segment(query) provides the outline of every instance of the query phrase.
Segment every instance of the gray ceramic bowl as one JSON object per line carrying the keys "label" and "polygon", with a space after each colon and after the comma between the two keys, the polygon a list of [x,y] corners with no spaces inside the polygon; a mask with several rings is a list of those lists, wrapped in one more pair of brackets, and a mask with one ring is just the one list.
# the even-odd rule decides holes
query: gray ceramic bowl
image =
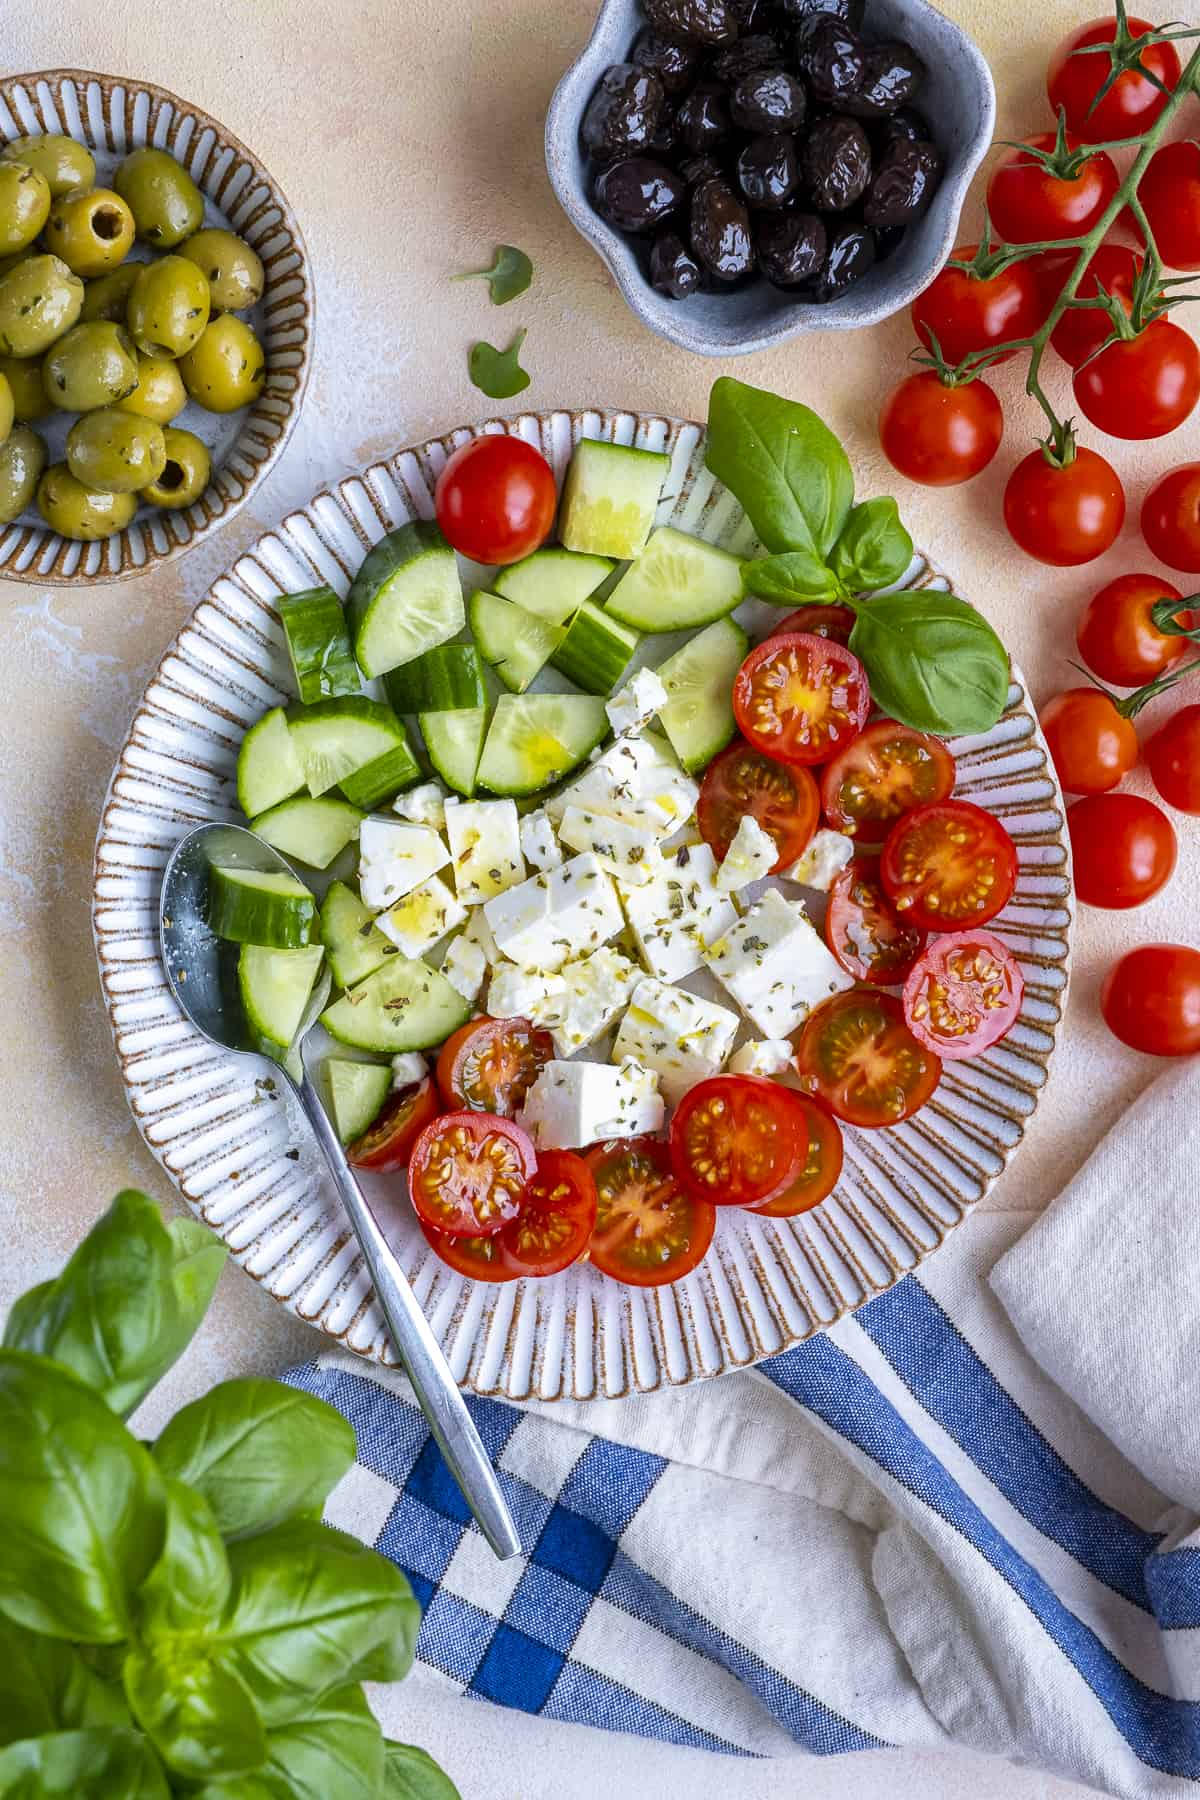
{"label": "gray ceramic bowl", "polygon": [[590,41],[557,86],[546,120],[546,159],[551,182],[567,216],[608,265],[632,311],[646,324],[679,347],[704,355],[726,357],[764,349],[810,331],[867,327],[899,311],[927,286],[954,246],[959,217],[968,187],[991,141],[995,114],[994,85],[984,56],[965,32],[925,0],[868,0],[868,30],[871,38],[905,38],[928,65],[928,77],[918,105],[932,120],[945,162],[944,177],[926,217],[909,229],[897,250],[839,299],[827,305],[805,304],[760,281],[728,295],[697,294],[675,302],[652,288],[644,268],[648,241],[640,245],[610,228],[591,207],[587,161],[579,144],[579,125],[589,97],[607,66],[626,59],[635,36],[645,22],[638,0],[604,0]]}

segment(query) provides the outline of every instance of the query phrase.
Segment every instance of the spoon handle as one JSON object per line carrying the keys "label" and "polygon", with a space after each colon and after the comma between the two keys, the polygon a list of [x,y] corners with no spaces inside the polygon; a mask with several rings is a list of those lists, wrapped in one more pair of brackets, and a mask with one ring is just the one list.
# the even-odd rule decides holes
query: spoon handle
{"label": "spoon handle", "polygon": [[387,1324],[433,1435],[490,1547],[502,1561],[521,1553],[520,1541],[493,1467],[443,1353],[404,1274],[378,1226],[353,1173],[308,1071],[296,1091],[317,1137],[367,1263]]}

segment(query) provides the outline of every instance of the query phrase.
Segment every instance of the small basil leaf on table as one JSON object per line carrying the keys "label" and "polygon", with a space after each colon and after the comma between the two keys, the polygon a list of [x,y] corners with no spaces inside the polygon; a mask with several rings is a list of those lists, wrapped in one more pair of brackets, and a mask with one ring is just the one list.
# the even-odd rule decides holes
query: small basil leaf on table
{"label": "small basil leaf on table", "polygon": [[824,559],[841,534],[853,501],[854,485],[850,464],[837,438],[810,408],[727,377],[716,380],[710,397],[706,466],[737,497],[762,543],[771,551],[806,550]]}
{"label": "small basil leaf on table", "polygon": [[167,1508],[166,1534],[162,1553],[137,1594],[137,1608],[142,1635],[150,1639],[171,1633],[201,1631],[216,1625],[228,1600],[231,1584],[227,1554],[213,1511],[201,1493],[169,1477],[165,1482]]}
{"label": "small basil leaf on table", "polygon": [[458,1790],[445,1774],[422,1749],[387,1740],[385,1771],[381,1800],[462,1800]]}
{"label": "small basil leaf on table", "polygon": [[533,265],[527,254],[512,245],[501,245],[496,250],[493,263],[489,269],[468,271],[451,278],[458,281],[484,279],[488,280],[491,302],[496,305],[503,305],[527,291],[533,280]]}
{"label": "small basil leaf on table", "polygon": [[130,1725],[129,1713],[121,1688],[100,1678],[70,1643],[32,1633],[0,1614],[0,1745],[26,1737],[97,1726]]}
{"label": "small basil leaf on table", "polygon": [[62,1732],[16,1742],[0,1753],[0,1793],[18,1795],[34,1800],[38,1796],[103,1796],[105,1800],[171,1800],[166,1774],[149,1741],[136,1730],[94,1728]]}
{"label": "small basil leaf on table", "polygon": [[890,717],[914,728],[942,735],[959,735],[988,731],[998,722],[1007,703],[1010,678],[1008,656],[997,634],[974,608],[951,594],[930,590],[892,594],[859,603],[849,646],[866,665],[874,705]]}
{"label": "small basil leaf on table", "polygon": [[530,375],[520,366],[519,354],[527,333],[521,329],[506,350],[499,350],[484,341],[474,343],[469,354],[469,374],[471,382],[488,397],[494,399],[508,399],[530,386]]}
{"label": "small basil leaf on table", "polygon": [[821,557],[808,549],[781,552],[769,557],[749,561],[743,566],[743,588],[774,605],[793,606],[809,602],[822,602],[840,598],[844,591],[843,584]]}
{"label": "small basil leaf on table", "polygon": [[255,1704],[243,1681],[222,1658],[210,1654],[203,1642],[182,1639],[132,1651],[125,1662],[125,1692],[135,1717],[172,1773],[189,1781],[248,1773],[260,1767],[267,1756],[266,1737]]}
{"label": "small basil leaf on table", "polygon": [[913,543],[899,516],[897,504],[893,498],[883,497],[861,503],[852,509],[830,557],[830,565],[847,589],[859,592],[890,586],[907,574],[913,559]]}

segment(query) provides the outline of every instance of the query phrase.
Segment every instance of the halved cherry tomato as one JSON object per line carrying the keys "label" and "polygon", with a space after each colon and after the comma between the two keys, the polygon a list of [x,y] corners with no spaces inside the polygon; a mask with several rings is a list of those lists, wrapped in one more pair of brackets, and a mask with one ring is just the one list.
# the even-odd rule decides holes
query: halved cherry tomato
{"label": "halved cherry tomato", "polygon": [[1099,429],[1115,437],[1140,440],[1159,437],[1173,431],[1191,414],[1200,395],[1200,349],[1190,334],[1168,319],[1158,318],[1130,338],[1116,340],[1076,371],[1072,388],[1082,413]]}
{"label": "halved cherry tomato", "polygon": [[1168,566],[1190,573],[1200,572],[1200,461],[1175,466],[1161,477],[1150,490],[1143,503],[1140,519],[1142,535],[1151,552]]}
{"label": "halved cherry tomato", "polygon": [[1113,789],[1137,764],[1139,753],[1138,735],[1130,719],[1123,717],[1108,694],[1097,688],[1079,687],[1055,696],[1042,708],[1040,719],[1054,765],[1065,792],[1073,794],[1103,793]]}
{"label": "halved cherry tomato", "polygon": [[683,1096],[670,1126],[671,1163],[677,1180],[687,1191],[717,1205],[750,1205],[768,1198],[791,1185],[807,1157],[807,1136],[784,1088],[769,1078],[743,1075],[719,1075],[699,1082]]}
{"label": "halved cherry tomato", "polygon": [[807,1129],[808,1155],[804,1166],[791,1183],[782,1193],[757,1203],[748,1209],[761,1216],[774,1217],[792,1217],[812,1209],[832,1192],[840,1176],[844,1158],[842,1133],[836,1121],[805,1097],[784,1089],[793,1108],[798,1109]]}
{"label": "halved cherry tomato", "polygon": [[[1055,50],[1048,69],[1047,88],[1052,112],[1065,111],[1067,128],[1085,141],[1097,143],[1140,136],[1157,120],[1180,76],[1180,62],[1173,43],[1166,41],[1146,45],[1138,58],[1139,67],[1121,71],[1101,99],[1097,98],[1112,72],[1111,56],[1086,50],[1086,46],[1113,43],[1118,26],[1113,16],[1086,23],[1064,38]],[[1128,17],[1129,34],[1136,39],[1156,28],[1142,18]]]}
{"label": "halved cherry tomato", "polygon": [[865,1129],[888,1127],[908,1119],[928,1100],[937,1087],[942,1071],[940,1058],[916,1040],[906,1024],[901,1001],[891,994],[860,990],[835,996],[815,1009],[793,1040],[802,1087],[839,1119]]}
{"label": "halved cherry tomato", "polygon": [[715,1229],[716,1214],[713,1205],[688,1195],[674,1178],[668,1145],[654,1138],[617,1140],[592,1147],[584,1156],[596,1184],[598,1211],[588,1256],[595,1269],[616,1280],[636,1286],[656,1286],[676,1281],[696,1267],[708,1251]]}
{"label": "halved cherry tomato", "polygon": [[593,1174],[582,1157],[567,1151],[546,1150],[539,1154],[537,1170],[528,1185],[520,1215],[504,1227],[498,1238],[504,1262],[514,1274],[537,1278],[557,1273],[580,1259],[586,1252],[597,1218],[597,1196]]}
{"label": "halved cherry tomato", "polygon": [[[1079,299],[1093,299],[1103,290],[1119,299],[1126,315],[1132,312],[1134,285],[1144,259],[1130,247],[1118,244],[1102,244],[1089,262],[1077,289]],[[1109,314],[1100,308],[1071,308],[1066,309],[1055,327],[1050,341],[1056,352],[1075,369],[1111,337],[1112,323]],[[1064,280],[1071,273],[1075,259],[1072,255],[1066,269],[1062,271]]]}
{"label": "halved cherry tomato", "polygon": [[1138,947],[1119,960],[1106,976],[1101,993],[1101,1011],[1108,1027],[1119,1040],[1136,1050],[1163,1057],[1200,1054],[1200,949],[1180,945],[1157,943]]}
{"label": "halved cherry tomato", "polygon": [[1162,146],[1154,153],[1139,185],[1138,196],[1149,222],[1160,257],[1166,266],[1185,271],[1200,271],[1200,142],[1184,140]]}
{"label": "halved cherry tomato", "polygon": [[1145,759],[1153,782],[1160,796],[1172,807],[1189,814],[1200,814],[1200,705],[1191,705],[1174,714],[1148,741],[1145,747]]}
{"label": "halved cherry tomato", "polygon": [[856,614],[848,606],[832,603],[804,606],[787,615],[782,622],[768,634],[769,639],[796,633],[806,633],[826,638],[844,645],[848,643],[856,621]]}
{"label": "halved cherry tomato", "polygon": [[485,1237],[456,1237],[432,1227],[418,1215],[418,1224],[427,1241],[440,1259],[457,1272],[476,1280],[498,1284],[517,1279],[516,1271],[509,1267],[497,1235]]}
{"label": "halved cherry tomato", "polygon": [[1169,819],[1155,803],[1133,794],[1114,793],[1085,797],[1067,809],[1067,823],[1072,847],[1076,893],[1083,903],[1107,909],[1127,909],[1141,905],[1158,893],[1173,873],[1177,858],[1177,838]]}
{"label": "halved cherry tomato", "polygon": [[945,1060],[959,1060],[980,1054],[1004,1038],[1019,1014],[1024,994],[1024,978],[1013,954],[999,938],[984,929],[943,935],[933,940],[907,978],[903,996],[904,1015],[909,1028],[919,1042]]}
{"label": "halved cherry tomato", "polygon": [[903,920],[894,910],[882,886],[877,859],[856,858],[838,874],[831,889],[825,917],[825,936],[829,949],[847,973],[872,986],[888,986],[902,984],[925,945],[925,933]]}
{"label": "halved cherry tomato", "polygon": [[953,756],[942,741],[932,735],[886,719],[873,721],[860,735],[829,762],[822,777],[821,792],[824,814],[831,827],[868,845],[881,844],[897,819],[917,806],[947,798],[955,786],[956,768]]}
{"label": "halved cherry tomato", "polygon": [[864,665],[846,646],[806,632],[769,637],[748,655],[733,682],[733,710],[743,736],[764,754],[785,763],[807,765],[822,762],[861,731],[870,712],[870,695]]}
{"label": "halved cherry tomato", "polygon": [[1087,446],[1076,446],[1072,460],[1062,466],[1048,461],[1042,448],[1032,451],[1015,466],[1007,482],[1003,501],[1005,522],[1012,538],[1028,555],[1053,566],[1075,566],[1092,560],[1111,548],[1124,523],[1126,507],[1124,489],[1113,466]]}
{"label": "halved cherry tomato", "polygon": [[[1075,238],[1089,232],[1113,200],[1121,183],[1118,171],[1110,156],[1102,150],[1087,154],[1073,174],[1061,177],[1047,170],[1040,158],[1028,152],[1052,152],[1057,144],[1054,132],[1029,137],[1027,144],[1009,149],[997,164],[987,186],[987,208],[996,237],[1014,244]],[[1079,138],[1067,136],[1068,152],[1081,149]]]}
{"label": "halved cherry tomato", "polygon": [[432,1080],[426,1076],[420,1083],[393,1093],[370,1128],[349,1146],[346,1156],[353,1166],[378,1172],[393,1172],[407,1166],[414,1143],[424,1127],[439,1115],[442,1109],[440,1097]]}
{"label": "halved cherry tomato", "polygon": [[[1187,638],[1164,634],[1153,622],[1152,609],[1160,599],[1181,600],[1184,595],[1171,583],[1149,574],[1133,573],[1115,578],[1093,596],[1082,616],[1077,631],[1077,644],[1087,666],[1104,681],[1120,686],[1138,687],[1152,680],[1186,656],[1191,647]],[[1200,614],[1183,614],[1178,622],[1192,630],[1200,621]]]}
{"label": "halved cherry tomato", "polygon": [[471,1020],[449,1037],[438,1056],[437,1081],[448,1106],[493,1114],[507,1118],[515,1117],[542,1066],[554,1056],[552,1035],[523,1018],[497,1019],[482,1017]]}
{"label": "halved cherry tomato", "polygon": [[[911,316],[916,335],[927,349],[935,337],[944,362],[954,368],[970,354],[1033,335],[1046,315],[1036,276],[1027,261],[1019,261],[986,280],[946,265],[912,304]],[[956,246],[951,260],[970,264],[978,251],[978,243]],[[1006,361],[1014,352],[1008,351],[996,361]]]}
{"label": "halved cherry tomato", "polygon": [[912,481],[929,486],[957,485],[974,478],[990,463],[1000,446],[1004,425],[1003,406],[991,387],[978,378],[961,384],[943,380],[936,370],[928,369],[905,378],[885,400],[879,419],[880,444],[892,467]]}
{"label": "halved cherry tomato", "polygon": [[919,929],[940,932],[984,924],[1004,908],[1015,888],[1019,866],[1013,841],[998,819],[972,803],[949,800],[918,808],[899,821],[887,838],[880,864],[883,886],[901,918]]}
{"label": "halved cherry tomato", "polygon": [[698,829],[719,862],[724,859],[743,816],[750,813],[774,839],[780,852],[775,871],[793,863],[803,852],[814,834],[821,809],[816,782],[807,768],[779,763],[743,741],[736,741],[710,763],[702,781],[697,807]]}
{"label": "halved cherry tomato", "polygon": [[543,542],[552,527],[557,503],[556,481],[550,464],[537,449],[515,436],[498,433],[478,437],[452,453],[436,483],[435,496],[436,521],[448,542],[465,557],[484,565],[507,565],[527,556]]}
{"label": "halved cherry tomato", "polygon": [[438,1231],[463,1237],[495,1235],[520,1212],[528,1185],[538,1165],[534,1145],[526,1132],[512,1121],[478,1112],[460,1111],[446,1114],[425,1126],[413,1149],[409,1166],[409,1194],[418,1216]]}

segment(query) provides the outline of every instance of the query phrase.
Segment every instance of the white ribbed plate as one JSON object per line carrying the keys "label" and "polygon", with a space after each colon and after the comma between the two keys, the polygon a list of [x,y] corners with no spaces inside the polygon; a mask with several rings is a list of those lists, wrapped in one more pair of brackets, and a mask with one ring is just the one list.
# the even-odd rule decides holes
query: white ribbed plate
{"label": "white ribbed plate", "polygon": [[[482,431],[510,431],[543,448],[561,478],[575,441],[586,435],[670,451],[673,461],[658,519],[744,552],[754,543],[738,504],[705,471],[699,425],[623,413],[551,413],[494,422],[407,450],[322,494],[261,540],[202,601],[150,681],[115,769],[98,836],[92,913],[101,977],[130,1105],[143,1138],[195,1211],[221,1235],[245,1269],[295,1312],[365,1358],[394,1360],[361,1258],[320,1166],[310,1135],[262,1061],[231,1056],[205,1043],[174,1007],[157,955],[156,922],[160,874],[174,842],[199,822],[235,816],[235,756],[245,727],[291,691],[274,597],[326,580],[343,593],[368,544],[410,516],[431,516],[434,482],[450,451]],[[989,1189],[1016,1151],[1045,1081],[1068,981],[1071,881],[1061,794],[1021,681],[1015,674],[1005,718],[985,737],[955,742],[960,792],[998,814],[1016,841],[1021,869],[1016,897],[993,927],[1016,951],[1028,982],[1023,1011],[1007,1041],[976,1061],[949,1064],[936,1095],[915,1120],[885,1132],[846,1132],[846,1172],[833,1196],[797,1220],[764,1220],[734,1208],[721,1211],[711,1254],[690,1277],[661,1290],[620,1287],[583,1265],[546,1281],[487,1286],[452,1273],[429,1251],[402,1196],[375,1181],[392,1240],[461,1383],[480,1393],[581,1399],[688,1382],[752,1363],[812,1334],[895,1282],[934,1251]],[[922,561],[920,583],[945,583]]]}

